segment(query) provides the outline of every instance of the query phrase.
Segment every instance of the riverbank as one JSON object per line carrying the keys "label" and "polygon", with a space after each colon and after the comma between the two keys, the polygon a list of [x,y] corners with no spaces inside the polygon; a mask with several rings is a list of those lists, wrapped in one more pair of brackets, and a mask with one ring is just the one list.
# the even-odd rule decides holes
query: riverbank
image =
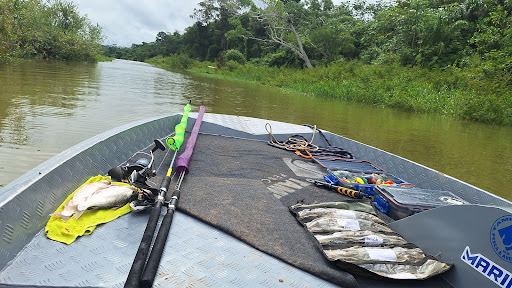
{"label": "riverbank", "polygon": [[441,69],[425,69],[416,67],[410,68],[397,65],[369,65],[354,61],[339,61],[326,66],[304,69],[280,68],[248,64],[242,65],[231,61],[221,68],[214,68],[216,63],[206,62],[197,62],[185,59],[170,59],[173,57],[155,57],[145,62],[167,69],[185,68],[189,71],[215,77],[243,80],[280,88],[289,91],[308,94],[313,96],[334,98],[394,108],[406,111],[447,115],[452,117],[491,124],[508,126],[512,125],[512,90],[505,81],[491,80],[478,76],[479,71],[463,71],[457,68]]}
{"label": "riverbank", "polygon": [[109,57],[102,54],[97,54],[95,57],[96,62],[111,62],[115,59],[113,57]]}

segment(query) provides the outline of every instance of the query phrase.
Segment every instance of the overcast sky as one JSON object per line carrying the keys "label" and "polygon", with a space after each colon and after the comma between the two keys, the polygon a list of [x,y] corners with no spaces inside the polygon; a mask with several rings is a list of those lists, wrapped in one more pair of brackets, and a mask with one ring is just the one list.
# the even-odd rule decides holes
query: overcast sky
{"label": "overcast sky", "polygon": [[[170,32],[178,31],[183,34],[185,28],[190,26],[196,21],[189,16],[193,14],[193,10],[201,0],[147,0],[143,1],[139,0],[69,0],[76,4],[81,15],[87,14],[93,24],[98,23],[103,29],[103,33],[107,38],[104,44],[123,46],[129,47],[134,43],[150,42],[155,41],[157,33],[161,31]],[[335,5],[341,3],[341,0],[334,0]]]}
{"label": "overcast sky", "polygon": [[87,14],[93,24],[99,24],[103,29],[103,33],[107,38],[104,44],[116,44],[119,46],[129,46],[133,43],[151,42],[155,40],[157,33],[161,31],[170,32],[178,31],[183,32],[185,28],[191,26],[195,21],[190,16],[193,12],[193,10],[201,0],[148,0],[144,1],[138,0],[70,0],[76,4],[81,15]]}

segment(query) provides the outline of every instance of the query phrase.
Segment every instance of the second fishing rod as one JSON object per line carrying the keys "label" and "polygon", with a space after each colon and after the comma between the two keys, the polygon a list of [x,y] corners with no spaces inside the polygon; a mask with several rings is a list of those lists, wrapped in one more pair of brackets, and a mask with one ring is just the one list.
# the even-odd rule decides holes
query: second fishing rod
{"label": "second fishing rod", "polygon": [[157,236],[154,243],[146,265],[140,281],[140,286],[144,288],[152,287],[167,240],[175,211],[177,207],[181,192],[180,191],[181,185],[185,175],[189,172],[188,166],[192,155],[202,121],[205,110],[204,105],[201,105],[198,115],[190,136],[187,142],[185,151],[179,156],[176,162],[176,171],[179,175],[175,189],[168,205],[166,214],[163,219]]}
{"label": "second fishing rod", "polygon": [[139,283],[143,272],[146,265],[146,261],[158,222],[161,213],[161,209],[164,203],[167,191],[170,185],[172,177],[172,168],[179,149],[184,140],[184,135],[187,125],[188,115],[191,109],[190,101],[184,108],[184,113],[180,122],[180,123],[175,126],[175,136],[166,139],[166,141],[169,148],[175,151],[167,172],[161,183],[158,195],[155,200],[154,205],[152,209],[141,241],[126,281],[124,287],[134,288],[139,287]]}

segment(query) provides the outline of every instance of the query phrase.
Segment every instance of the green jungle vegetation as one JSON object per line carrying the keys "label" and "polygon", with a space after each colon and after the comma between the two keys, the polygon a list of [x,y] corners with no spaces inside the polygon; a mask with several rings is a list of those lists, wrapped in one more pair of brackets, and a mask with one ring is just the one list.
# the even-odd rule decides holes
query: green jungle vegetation
{"label": "green jungle vegetation", "polygon": [[115,58],[143,61],[172,69],[187,69],[219,77],[241,79],[317,96],[330,97],[392,107],[409,111],[435,113],[500,125],[512,125],[512,0],[395,0],[391,2],[368,3],[363,0],[357,0],[336,5],[330,0],[259,0],[257,5],[251,0],[205,0],[199,3],[192,16],[197,21],[183,32],[159,32],[154,42],[134,44],[130,47],[103,46],[99,44],[104,40],[100,26],[91,24],[88,18],[79,14],[75,4],[62,0],[0,0],[0,62],[18,58],[53,59],[73,61],[106,61]]}
{"label": "green jungle vegetation", "polygon": [[74,61],[90,61],[105,60],[97,57],[101,52],[101,43],[103,39],[100,25],[92,25],[88,18],[79,14],[76,5],[71,2],[56,0],[0,0],[0,63],[18,58],[51,59]]}
{"label": "green jungle vegetation", "polygon": [[377,105],[382,105],[410,111],[435,113],[500,125],[512,125],[512,0],[397,0],[393,2],[367,3],[363,1],[347,2],[335,6],[331,0],[262,0],[257,6],[250,0],[203,0],[191,16],[198,21],[183,32],[159,32],[154,42],[134,44],[130,47],[103,46],[105,56],[146,62],[173,69],[187,69],[221,77],[241,79],[317,96],[331,97]]}

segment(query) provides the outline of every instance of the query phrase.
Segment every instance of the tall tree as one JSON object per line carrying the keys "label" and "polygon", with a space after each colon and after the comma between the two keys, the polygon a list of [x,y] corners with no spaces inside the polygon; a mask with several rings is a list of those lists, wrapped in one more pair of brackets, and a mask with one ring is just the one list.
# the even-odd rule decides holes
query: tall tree
{"label": "tall tree", "polygon": [[252,6],[253,2],[250,0],[205,0],[198,3],[199,8],[195,8],[193,15],[190,16],[205,25],[213,21],[224,18],[236,17],[242,11]]}
{"label": "tall tree", "polygon": [[303,7],[301,4],[294,1],[263,0],[265,7],[253,12],[254,17],[263,24],[267,31],[268,38],[264,39],[255,37],[250,37],[262,41],[273,42],[288,48],[299,57],[303,60],[307,68],[312,68],[311,62],[304,48],[303,42],[299,33],[293,21],[300,19],[297,17]]}
{"label": "tall tree", "polygon": [[27,57],[82,61],[94,61],[96,55],[101,49],[100,43],[103,39],[100,26],[92,24],[88,18],[79,14],[76,5],[70,2],[59,0],[28,0],[22,1],[0,0],[0,52],[19,57]]}
{"label": "tall tree", "polygon": [[190,16],[202,24],[209,27],[210,33],[213,37],[212,42],[208,48],[209,52],[208,52],[207,60],[213,60],[221,50],[228,50],[228,42],[226,39],[226,33],[232,29],[232,19],[237,17],[245,10],[254,3],[250,0],[205,0],[198,3],[199,8],[194,9],[194,13]]}

